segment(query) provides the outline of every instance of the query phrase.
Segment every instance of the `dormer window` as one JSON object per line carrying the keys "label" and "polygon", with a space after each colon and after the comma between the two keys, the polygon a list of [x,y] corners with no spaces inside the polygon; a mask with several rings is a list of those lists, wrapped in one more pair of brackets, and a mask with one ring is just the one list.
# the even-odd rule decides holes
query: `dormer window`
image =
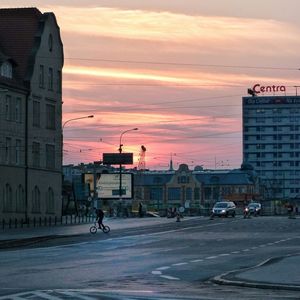
{"label": "dormer window", "polygon": [[11,63],[8,62],[4,62],[0,67],[0,75],[4,77],[9,78],[11,79],[12,77],[12,67]]}

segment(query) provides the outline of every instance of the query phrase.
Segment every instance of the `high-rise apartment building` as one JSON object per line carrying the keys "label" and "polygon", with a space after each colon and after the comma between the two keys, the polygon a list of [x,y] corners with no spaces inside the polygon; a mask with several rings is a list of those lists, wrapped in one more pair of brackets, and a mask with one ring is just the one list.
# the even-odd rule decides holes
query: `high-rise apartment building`
{"label": "high-rise apartment building", "polygon": [[243,97],[243,161],[252,165],[258,174],[264,181],[267,193],[266,198],[274,200],[295,200],[300,198],[300,96],[258,96],[254,93],[252,97]]}

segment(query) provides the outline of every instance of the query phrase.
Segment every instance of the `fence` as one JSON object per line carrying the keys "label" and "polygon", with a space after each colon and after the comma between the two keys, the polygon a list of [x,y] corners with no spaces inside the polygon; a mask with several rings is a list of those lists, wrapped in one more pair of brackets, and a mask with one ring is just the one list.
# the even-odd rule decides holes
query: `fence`
{"label": "fence", "polygon": [[51,217],[52,216],[41,218],[43,217],[35,218],[28,218],[27,220],[23,219],[9,219],[7,220],[3,219],[1,223],[1,225],[2,229],[13,228],[19,228],[46,227],[77,224],[82,224],[94,222],[96,218],[95,217],[94,215],[82,216],[70,215],[66,215],[68,216],[63,216],[60,218],[55,217],[57,216]]}

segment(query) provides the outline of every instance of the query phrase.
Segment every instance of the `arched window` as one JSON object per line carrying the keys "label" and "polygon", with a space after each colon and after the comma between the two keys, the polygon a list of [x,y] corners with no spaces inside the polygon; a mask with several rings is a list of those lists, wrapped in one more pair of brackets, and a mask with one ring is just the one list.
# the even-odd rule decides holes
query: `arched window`
{"label": "arched window", "polygon": [[7,78],[12,78],[12,66],[10,62],[7,61],[5,62],[1,65],[0,66],[0,75]]}
{"label": "arched window", "polygon": [[22,213],[25,212],[25,196],[24,187],[23,189],[22,185],[19,185],[16,191],[16,212]]}
{"label": "arched window", "polygon": [[38,187],[36,186],[35,186],[32,192],[32,212],[35,213],[40,213],[40,191]]}
{"label": "arched window", "polygon": [[5,186],[4,193],[4,204],[3,211],[8,212],[12,212],[13,210],[13,199],[12,190],[11,186],[7,183]]}
{"label": "arched window", "polygon": [[54,192],[52,188],[50,187],[49,186],[46,196],[46,212],[49,213],[54,213]]}

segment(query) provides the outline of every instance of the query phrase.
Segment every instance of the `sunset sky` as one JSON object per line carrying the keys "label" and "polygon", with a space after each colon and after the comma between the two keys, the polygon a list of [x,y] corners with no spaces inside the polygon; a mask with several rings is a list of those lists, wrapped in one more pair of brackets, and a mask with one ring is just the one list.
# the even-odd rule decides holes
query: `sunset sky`
{"label": "sunset sky", "polygon": [[60,27],[64,48],[65,62],[63,72],[63,121],[92,114],[95,118],[69,122],[64,129],[64,163],[91,162],[102,159],[103,152],[117,152],[121,132],[137,127],[138,131],[127,132],[122,138],[123,152],[133,152],[136,167],[141,145],[146,147],[146,167],[152,169],[168,169],[171,156],[176,169],[180,163],[187,163],[192,170],[197,164],[207,168],[238,168],[242,162],[242,129],[241,98],[247,95],[247,89],[258,83],[265,85],[283,85],[287,87],[287,94],[295,94],[295,86],[300,84],[299,58],[300,36],[300,0],[164,0],[104,0],[95,1],[83,0],[33,1],[1,0],[0,7],[36,7],[42,12],[54,12]]}

